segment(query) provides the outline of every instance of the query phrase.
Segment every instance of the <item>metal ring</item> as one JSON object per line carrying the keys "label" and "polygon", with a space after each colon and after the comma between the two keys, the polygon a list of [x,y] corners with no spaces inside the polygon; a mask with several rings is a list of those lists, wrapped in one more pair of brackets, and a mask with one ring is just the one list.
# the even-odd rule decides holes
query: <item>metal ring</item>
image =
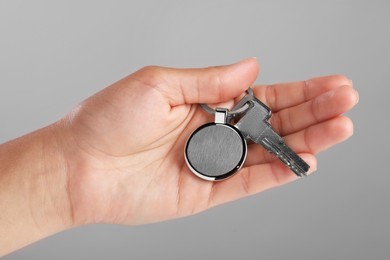
{"label": "metal ring", "polygon": [[[246,103],[241,107],[235,110],[230,111],[229,110],[227,114],[229,118],[232,118],[243,113],[248,109],[250,108],[250,104]],[[210,107],[206,104],[200,104],[201,108],[211,115],[214,115],[216,110]],[[248,93],[246,94],[253,96],[253,90],[250,88],[248,88],[246,92]]]}

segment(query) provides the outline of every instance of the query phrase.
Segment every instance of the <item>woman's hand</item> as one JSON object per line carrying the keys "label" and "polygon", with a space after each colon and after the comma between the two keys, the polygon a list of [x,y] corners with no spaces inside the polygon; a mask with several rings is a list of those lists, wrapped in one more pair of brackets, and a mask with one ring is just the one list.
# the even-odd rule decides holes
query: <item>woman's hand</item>
{"label": "woman's hand", "polygon": [[[285,184],[298,177],[257,144],[249,145],[246,163],[239,173],[227,180],[220,182],[208,182],[195,177],[186,166],[183,151],[185,142],[194,129],[214,119],[198,107],[197,103],[222,103],[233,105],[232,100],[243,94],[248,87],[252,85],[258,75],[258,62],[252,58],[233,65],[200,69],[178,69],[155,67],[146,67],[110,86],[88,99],[57,124],[62,138],[68,173],[67,187],[71,208],[72,221],[77,225],[87,223],[117,223],[135,225],[165,220],[190,215],[223,203],[257,193],[270,188]],[[329,76],[298,82],[254,87],[255,95],[274,111],[270,124],[284,137],[286,143],[310,165],[310,172],[316,169],[316,154],[352,136],[353,127],[350,119],[340,115],[353,107],[359,100],[350,80],[342,76]]]}
{"label": "woman's hand", "polygon": [[[183,150],[185,142],[194,129],[214,119],[198,107],[198,103],[225,103],[219,106],[229,106],[253,84],[258,74],[258,65],[256,59],[249,59],[233,65],[200,69],[173,69],[157,67],[147,67],[127,77],[89,98],[64,118],[54,124],[0,146],[0,256],[54,233],[83,224],[94,223],[116,223],[133,225],[155,222],[190,215],[223,203],[263,191],[296,179],[296,175],[257,144],[249,145],[247,160],[241,171],[228,180],[217,182],[210,182],[199,179],[190,172],[185,163]],[[286,143],[311,165],[310,171],[316,170],[315,154],[351,137],[353,129],[351,120],[340,115],[353,107],[358,101],[358,95],[347,78],[340,76],[329,76],[300,82],[254,87],[255,95],[275,111],[270,123],[284,138]]]}

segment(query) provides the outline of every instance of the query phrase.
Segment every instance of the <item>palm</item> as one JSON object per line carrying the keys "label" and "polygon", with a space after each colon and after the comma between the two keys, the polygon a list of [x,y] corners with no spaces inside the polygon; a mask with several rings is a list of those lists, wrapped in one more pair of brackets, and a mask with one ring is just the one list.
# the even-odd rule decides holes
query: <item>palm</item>
{"label": "palm", "polygon": [[[191,214],[221,203],[259,192],[265,189],[285,183],[297,177],[257,145],[250,145],[248,157],[243,169],[233,177],[225,181],[216,183],[204,181],[191,174],[185,164],[183,150],[185,142],[193,130],[213,119],[195,105],[185,104],[173,104],[167,100],[165,93],[157,89],[169,88],[168,83],[162,79],[152,82],[125,79],[108,88],[83,104],[72,121],[72,133],[81,151],[78,155],[84,158],[86,171],[69,179],[74,191],[72,199],[78,219],[93,217],[93,221],[138,224],[158,221]],[[267,103],[276,112],[270,121],[278,132],[282,134],[289,145],[315,168],[314,154],[343,140],[350,135],[350,125],[348,119],[337,116],[353,106],[355,102],[350,82],[342,77],[327,77],[310,81],[317,86],[305,87],[304,82],[270,86],[259,86],[255,88],[255,95]],[[323,94],[331,89],[336,89],[334,94]],[[333,108],[336,102],[338,109]],[[157,84],[159,88],[152,85]]]}

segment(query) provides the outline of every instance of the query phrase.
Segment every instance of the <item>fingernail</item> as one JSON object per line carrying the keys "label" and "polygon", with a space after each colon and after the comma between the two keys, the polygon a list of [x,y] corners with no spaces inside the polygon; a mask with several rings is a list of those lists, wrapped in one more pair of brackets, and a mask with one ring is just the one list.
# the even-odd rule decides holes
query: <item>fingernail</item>
{"label": "fingernail", "polygon": [[313,174],[314,173],[317,171],[317,167],[314,167],[310,169],[310,171],[309,175]]}
{"label": "fingernail", "polygon": [[354,89],[356,96],[356,105],[359,101],[359,92],[355,89]]}
{"label": "fingernail", "polygon": [[252,57],[248,58],[242,59],[230,65],[234,65],[248,62],[249,61],[254,59],[257,60],[257,58],[256,57]]}

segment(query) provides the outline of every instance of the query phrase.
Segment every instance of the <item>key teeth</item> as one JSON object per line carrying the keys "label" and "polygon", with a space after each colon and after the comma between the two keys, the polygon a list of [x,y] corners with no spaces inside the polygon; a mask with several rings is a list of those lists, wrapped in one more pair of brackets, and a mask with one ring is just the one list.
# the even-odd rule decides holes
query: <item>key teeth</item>
{"label": "key teeth", "polygon": [[[279,146],[277,145],[269,139],[267,138],[263,138],[265,139],[261,140],[261,144],[271,153],[275,154],[279,159],[282,162],[295,173],[298,177],[303,177],[307,176],[307,173],[310,167],[307,163],[296,154],[285,144],[281,138],[278,141]],[[296,159],[292,159],[293,156]]]}
{"label": "key teeth", "polygon": [[290,163],[293,162],[291,166],[291,168],[297,176],[302,177],[306,177],[307,175],[307,173],[310,167],[304,160],[297,155],[296,154],[296,158],[297,159],[293,160],[291,158]]}
{"label": "key teeth", "polygon": [[296,159],[293,159],[289,156],[285,154],[284,154],[288,159],[288,164],[286,164],[297,176],[302,177],[306,177],[307,175],[307,173],[310,167],[303,159],[301,159],[298,155],[294,154],[295,155],[294,158]]}
{"label": "key teeth", "polygon": [[306,177],[308,176],[306,171],[305,171],[301,169],[292,169],[297,176],[300,177]]}
{"label": "key teeth", "polygon": [[306,162],[305,162],[299,157],[294,161],[288,156],[282,153],[283,154],[277,155],[277,156],[282,162],[294,172],[297,176],[301,177],[305,177],[307,176],[307,172],[309,168],[309,167]]}

